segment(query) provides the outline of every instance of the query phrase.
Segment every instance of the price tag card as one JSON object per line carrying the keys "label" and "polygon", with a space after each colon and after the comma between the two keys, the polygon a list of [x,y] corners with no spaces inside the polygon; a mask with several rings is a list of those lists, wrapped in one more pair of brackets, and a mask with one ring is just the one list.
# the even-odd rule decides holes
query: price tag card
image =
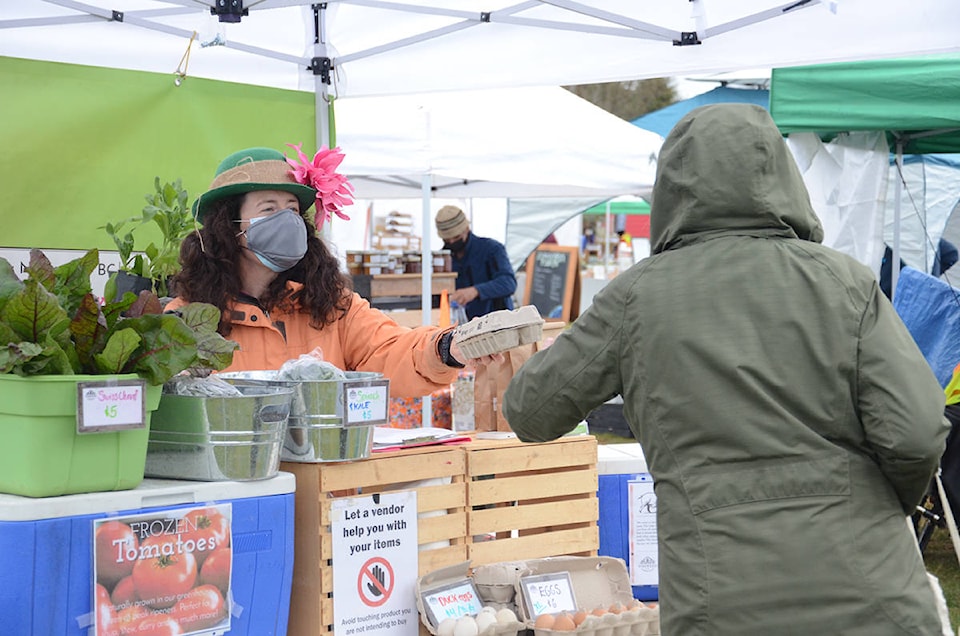
{"label": "price tag card", "polygon": [[520,581],[522,590],[528,611],[528,615],[532,620],[544,613],[552,614],[563,611],[576,612],[578,608],[575,600],[569,572],[560,572],[531,576],[521,577]]}
{"label": "price tag card", "polygon": [[457,619],[463,616],[478,614],[482,608],[482,602],[472,581],[468,579],[464,579],[439,587],[421,592],[421,599],[432,625],[436,626],[445,619],[450,618]]}
{"label": "price tag card", "polygon": [[342,395],[344,418],[343,427],[377,425],[386,425],[388,422],[389,380],[368,380],[350,381],[343,381],[343,391]]}
{"label": "price tag card", "polygon": [[109,380],[101,382],[77,382],[77,434],[110,432],[129,429],[141,429],[145,427],[146,415],[145,395],[146,381],[141,379]]}

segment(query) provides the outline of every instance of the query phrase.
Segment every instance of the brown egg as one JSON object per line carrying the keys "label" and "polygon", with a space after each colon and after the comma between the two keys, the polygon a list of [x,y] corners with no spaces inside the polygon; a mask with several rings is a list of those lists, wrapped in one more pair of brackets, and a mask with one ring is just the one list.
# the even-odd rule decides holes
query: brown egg
{"label": "brown egg", "polygon": [[656,608],[658,604],[657,602],[649,602],[645,605],[650,608]]}
{"label": "brown egg", "polygon": [[535,624],[535,628],[546,629],[553,629],[555,623],[555,619],[554,615],[545,613],[540,615],[536,619]]}
{"label": "brown egg", "polygon": [[624,609],[621,603],[617,602],[610,605],[608,609],[610,613],[614,614],[618,614],[623,613]]}
{"label": "brown egg", "polygon": [[607,608],[602,607],[598,607],[591,611],[591,613],[595,616],[601,616],[605,615],[608,611]]}
{"label": "brown egg", "polygon": [[553,626],[554,631],[575,631],[577,626],[570,614],[566,612],[562,612],[556,616]]}
{"label": "brown egg", "polygon": [[585,621],[588,614],[585,610],[579,609],[573,616],[573,618],[575,625],[579,626]]}

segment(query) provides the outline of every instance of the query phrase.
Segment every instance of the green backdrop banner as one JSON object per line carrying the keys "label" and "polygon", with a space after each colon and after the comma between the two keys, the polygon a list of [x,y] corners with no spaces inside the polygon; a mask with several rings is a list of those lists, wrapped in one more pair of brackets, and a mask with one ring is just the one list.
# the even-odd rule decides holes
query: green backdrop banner
{"label": "green backdrop banner", "polygon": [[[0,247],[80,249],[114,249],[112,242],[99,225],[140,214],[157,175],[165,182],[181,178],[192,200],[207,188],[219,161],[232,152],[250,146],[265,146],[288,152],[287,143],[301,143],[308,155],[315,145],[314,94],[187,77],[178,87],[172,75],[129,71],[0,57],[0,83],[5,87],[0,102],[0,180]],[[147,227],[137,232],[138,248],[156,238]]]}

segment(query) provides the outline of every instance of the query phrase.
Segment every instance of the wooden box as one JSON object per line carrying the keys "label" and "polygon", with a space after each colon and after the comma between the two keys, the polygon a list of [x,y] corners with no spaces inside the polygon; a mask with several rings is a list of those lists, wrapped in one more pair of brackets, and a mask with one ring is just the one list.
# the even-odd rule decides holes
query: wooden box
{"label": "wooden box", "polygon": [[[418,545],[423,546],[435,543],[450,544],[419,551],[419,575],[467,560],[466,529],[465,454],[459,447],[436,446],[390,453],[378,453],[367,459],[341,463],[321,463],[317,464],[282,462],[283,470],[296,474],[295,515],[295,559],[288,634],[292,636],[316,636],[333,632],[333,542],[331,532],[331,504],[334,499],[394,490],[417,489]],[[445,484],[417,485],[424,480],[449,481]]]}
{"label": "wooden box", "polygon": [[[598,517],[597,441],[593,436],[577,436],[542,444],[525,444],[516,440],[476,440],[456,446],[432,446],[387,453],[376,453],[367,459],[338,463],[281,463],[281,469],[296,475],[294,569],[288,635],[293,636],[315,636],[333,633],[333,548],[331,508],[335,499],[395,490],[417,490],[419,563],[418,576],[470,560],[473,565],[565,555],[596,556],[599,546]],[[430,636],[421,623],[420,634]]]}
{"label": "wooden box", "polygon": [[540,444],[525,444],[515,439],[499,441],[475,441],[465,447],[467,483],[467,532],[468,556],[474,566],[498,562],[565,555],[596,556],[599,548],[599,533],[597,523],[599,516],[597,462],[597,440],[591,436],[574,436]]}

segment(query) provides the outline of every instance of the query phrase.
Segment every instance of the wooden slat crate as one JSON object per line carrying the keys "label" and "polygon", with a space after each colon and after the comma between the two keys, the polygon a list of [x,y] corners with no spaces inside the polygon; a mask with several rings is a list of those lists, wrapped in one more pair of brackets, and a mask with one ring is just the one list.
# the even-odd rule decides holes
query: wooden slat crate
{"label": "wooden slat crate", "polygon": [[418,545],[423,546],[436,542],[450,543],[441,547],[433,547],[419,551],[419,575],[467,560],[466,529],[465,454],[459,447],[437,446],[391,453],[374,454],[371,458],[351,462],[314,464],[283,462],[282,469],[296,475],[295,514],[295,561],[288,634],[292,636],[316,636],[333,632],[333,542],[331,532],[331,504],[335,499],[402,489],[411,482],[449,478],[450,483],[416,486],[418,514]]}
{"label": "wooden slat crate", "polygon": [[516,440],[494,441],[476,441],[465,447],[467,483],[467,538],[468,556],[473,565],[565,555],[596,556],[599,546],[598,520],[599,516],[597,462],[597,442],[593,436],[576,436],[541,444],[525,444]]}

